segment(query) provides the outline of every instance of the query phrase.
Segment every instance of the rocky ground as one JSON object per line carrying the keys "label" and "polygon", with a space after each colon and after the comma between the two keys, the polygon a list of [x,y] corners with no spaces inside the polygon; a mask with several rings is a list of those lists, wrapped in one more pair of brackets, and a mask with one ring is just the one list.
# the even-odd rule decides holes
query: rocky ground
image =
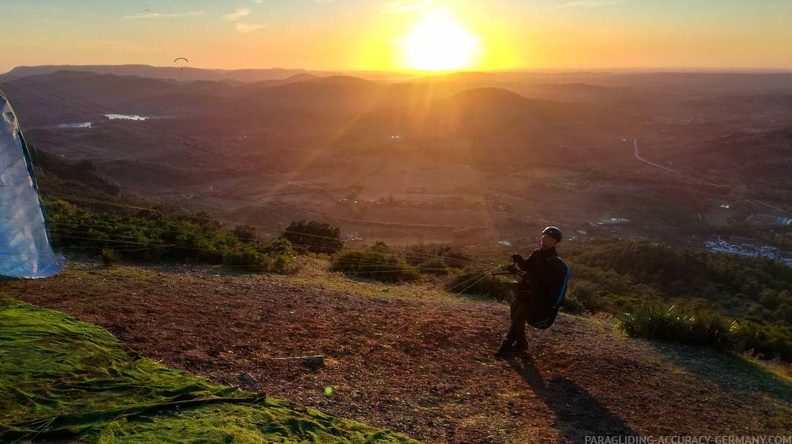
{"label": "rocky ground", "polygon": [[737,357],[702,350],[652,343],[626,338],[611,319],[562,316],[550,330],[529,332],[529,351],[503,360],[492,355],[507,327],[508,308],[504,304],[442,293],[424,286],[398,286],[358,282],[325,272],[322,263],[312,262],[297,276],[230,275],[212,267],[174,266],[151,267],[107,266],[76,262],[55,278],[1,282],[0,292],[24,301],[68,313],[82,320],[101,325],[144,356],[216,381],[262,392],[375,426],[396,431],[427,443],[457,443],[586,442],[586,436],[617,435],[655,437],[677,435],[789,435],[792,428],[792,386],[785,378]]}

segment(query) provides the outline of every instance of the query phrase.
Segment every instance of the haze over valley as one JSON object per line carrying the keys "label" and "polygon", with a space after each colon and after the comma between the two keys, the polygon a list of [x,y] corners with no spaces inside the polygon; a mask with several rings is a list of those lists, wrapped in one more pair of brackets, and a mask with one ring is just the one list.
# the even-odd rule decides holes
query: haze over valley
{"label": "haze over valley", "polygon": [[340,226],[349,241],[397,243],[444,242],[491,245],[501,242],[534,245],[536,229],[552,223],[563,228],[568,238],[580,240],[606,236],[652,239],[677,245],[702,246],[717,239],[750,238],[757,245],[773,246],[774,256],[784,259],[792,247],[789,235],[792,204],[792,74],[767,72],[468,72],[422,77],[390,77],[381,73],[337,73],[294,70],[212,70],[98,65],[17,68],[0,77],[0,86],[14,107],[27,138],[38,152],[70,165],[86,161],[108,181],[98,189],[66,181],[55,198],[129,203],[127,192],[154,201],[208,212],[230,225],[249,224],[274,235],[295,219],[318,220]]}

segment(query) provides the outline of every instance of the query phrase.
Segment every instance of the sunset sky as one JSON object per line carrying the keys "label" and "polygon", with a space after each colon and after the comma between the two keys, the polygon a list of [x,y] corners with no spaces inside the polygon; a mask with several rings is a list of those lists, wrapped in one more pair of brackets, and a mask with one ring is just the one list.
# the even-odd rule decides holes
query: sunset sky
{"label": "sunset sky", "polygon": [[0,23],[4,32],[0,44],[0,73],[20,65],[72,64],[140,64],[171,67],[176,57],[187,57],[190,66],[205,68],[301,68],[315,70],[444,70],[557,69],[792,69],[792,0],[495,0],[460,1],[299,0],[240,0],[232,1],[200,0],[0,0]]}

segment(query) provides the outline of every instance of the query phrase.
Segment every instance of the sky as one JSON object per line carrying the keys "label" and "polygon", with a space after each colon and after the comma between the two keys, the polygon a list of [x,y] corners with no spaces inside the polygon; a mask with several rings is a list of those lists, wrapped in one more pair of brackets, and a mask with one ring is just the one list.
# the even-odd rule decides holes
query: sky
{"label": "sky", "polygon": [[[142,64],[163,67],[185,62],[193,67],[218,69],[281,68],[333,71],[555,70],[680,69],[792,70],[792,0],[324,0],[13,0],[0,0],[0,74],[18,66],[108,64]],[[188,62],[173,60],[183,56]]]}

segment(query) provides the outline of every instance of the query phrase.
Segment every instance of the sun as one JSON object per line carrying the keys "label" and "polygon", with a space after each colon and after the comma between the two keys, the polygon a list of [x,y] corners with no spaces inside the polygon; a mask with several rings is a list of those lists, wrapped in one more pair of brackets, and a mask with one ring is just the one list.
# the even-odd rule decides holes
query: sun
{"label": "sun", "polygon": [[475,58],[479,50],[479,38],[467,30],[452,14],[449,10],[441,9],[428,12],[400,42],[404,67],[408,69],[426,71],[446,71],[472,68],[475,64]]}

